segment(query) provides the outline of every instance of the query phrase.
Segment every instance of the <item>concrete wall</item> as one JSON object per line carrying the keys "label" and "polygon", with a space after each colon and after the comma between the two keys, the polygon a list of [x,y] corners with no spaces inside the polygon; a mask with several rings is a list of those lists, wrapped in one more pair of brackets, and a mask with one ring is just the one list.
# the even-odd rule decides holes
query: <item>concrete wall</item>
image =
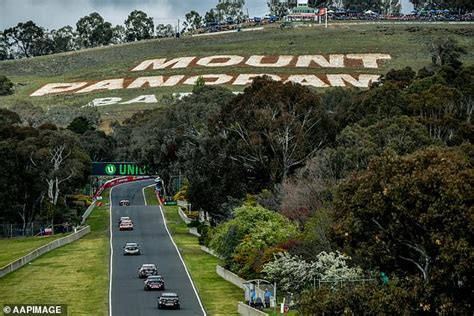
{"label": "concrete wall", "polygon": [[94,200],[91,204],[86,210],[84,214],[83,213],[82,218],[81,225],[85,225],[84,224],[88,217],[91,213],[95,207],[96,201]]}
{"label": "concrete wall", "polygon": [[90,228],[91,227],[87,226],[74,233],[67,236],[53,241],[41,247],[40,247],[23,257],[1,268],[0,269],[0,278],[20,268],[33,260],[50,251],[62,246],[70,243],[82,237],[90,232]]}
{"label": "concrete wall", "polygon": [[186,216],[182,210],[180,209],[182,208],[178,208],[178,212],[182,220],[187,224],[191,223],[192,220]]}
{"label": "concrete wall", "polygon": [[245,290],[245,286],[242,284],[247,281],[234,273],[218,265],[216,267],[216,273],[224,279],[229,282],[244,290]]}
{"label": "concrete wall", "polygon": [[189,233],[198,237],[199,237],[202,235],[198,233],[197,228],[198,227],[192,227],[190,228],[189,229]]}
{"label": "concrete wall", "polygon": [[268,314],[254,308],[242,302],[239,302],[238,305],[238,312],[240,315],[251,316],[263,316],[267,315],[268,316]]}
{"label": "concrete wall", "polygon": [[223,259],[220,256],[211,249],[205,246],[201,245],[200,247],[202,251],[203,251],[211,255],[220,259]]}

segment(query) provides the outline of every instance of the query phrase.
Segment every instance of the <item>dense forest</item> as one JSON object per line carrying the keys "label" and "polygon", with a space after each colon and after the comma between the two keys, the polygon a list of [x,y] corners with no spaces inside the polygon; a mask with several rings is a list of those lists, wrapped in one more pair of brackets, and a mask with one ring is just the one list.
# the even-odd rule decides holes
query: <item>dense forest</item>
{"label": "dense forest", "polygon": [[205,86],[198,80],[192,95],[179,99],[163,99],[164,107],[139,113],[121,124],[115,124],[111,136],[96,129],[101,117],[92,109],[44,110],[26,102],[0,112],[0,144],[2,169],[1,212],[2,221],[25,223],[46,217],[63,218],[68,209],[65,197],[81,188],[86,183],[91,161],[130,160],[156,167],[167,184],[177,174],[186,180],[177,194],[189,200],[194,209],[207,212],[212,219],[210,227],[196,223],[202,235],[200,241],[222,256],[227,267],[245,278],[262,277],[276,282],[283,291],[292,292],[302,314],[415,314],[470,314],[472,310],[474,208],[473,203],[473,129],[474,66],[465,66],[458,60],[464,50],[448,39],[432,51],[433,65],[416,72],[409,68],[390,71],[367,90],[333,88],[319,92],[298,84],[277,82],[265,77],[258,78],[239,96],[224,88]]}

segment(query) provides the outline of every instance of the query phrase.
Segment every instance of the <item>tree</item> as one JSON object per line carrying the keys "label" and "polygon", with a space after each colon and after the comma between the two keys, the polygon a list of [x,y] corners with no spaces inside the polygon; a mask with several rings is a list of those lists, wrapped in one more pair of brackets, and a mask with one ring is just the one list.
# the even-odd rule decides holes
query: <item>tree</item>
{"label": "tree", "polygon": [[67,127],[75,118],[82,117],[88,121],[91,126],[98,126],[100,122],[100,113],[96,107],[87,107],[65,106],[58,106],[54,107],[50,107],[44,114],[42,123],[51,123],[57,126],[62,127]]}
{"label": "tree", "polygon": [[267,4],[269,8],[270,13],[280,18],[282,18],[287,15],[288,15],[290,8],[290,3],[288,2],[282,2],[278,0],[274,1],[268,1]]}
{"label": "tree", "polygon": [[21,122],[20,118],[18,114],[10,110],[2,108],[0,108],[0,126],[5,126],[17,124]]}
{"label": "tree", "polygon": [[191,11],[185,15],[186,21],[188,25],[188,27],[191,31],[193,33],[202,26],[202,18],[199,14],[199,13],[193,10]]}
{"label": "tree", "polygon": [[[471,310],[472,294],[470,287],[473,280],[474,270],[469,262],[474,256],[472,233],[473,222],[472,189],[474,182],[474,174],[471,163],[467,156],[459,150],[433,147],[402,157],[388,153],[372,161],[366,170],[350,177],[339,186],[335,200],[335,218],[334,235],[339,244],[365,269],[383,271],[388,275],[397,276],[412,281],[407,286],[411,288],[422,288],[424,300],[430,305],[432,311],[442,310],[447,306],[456,306],[460,312]],[[422,280],[420,284],[415,283],[417,279]]]}
{"label": "tree", "polygon": [[264,185],[279,183],[301,166],[320,149],[334,139],[335,127],[334,122],[322,108],[319,97],[307,88],[300,85],[289,83],[285,84],[260,77],[255,79],[253,84],[231,102],[224,106],[217,120],[220,124],[219,129],[228,144],[226,154],[229,158],[238,162],[253,175],[253,182],[256,178]]}
{"label": "tree", "polygon": [[84,132],[80,137],[80,143],[82,148],[86,151],[93,162],[109,161],[113,161],[115,158],[114,153],[115,147],[115,143],[112,137],[107,135],[102,131],[92,130],[92,129]]}
{"label": "tree", "polygon": [[71,26],[67,25],[57,30],[51,30],[52,39],[54,43],[54,51],[55,53],[72,51],[78,49],[77,39],[77,35]]}
{"label": "tree", "polygon": [[234,218],[217,227],[212,236],[210,247],[225,259],[226,263],[231,266],[234,271],[245,277],[253,277],[260,271],[264,263],[262,259],[265,249],[278,244],[287,240],[297,232],[295,224],[294,225],[278,213],[268,210],[258,205],[253,206],[249,205],[244,205],[235,209]]}
{"label": "tree", "polygon": [[111,43],[114,44],[121,44],[126,42],[126,30],[124,26],[120,25],[116,25],[112,30],[112,36]]}
{"label": "tree", "polygon": [[[120,126],[116,126],[114,130],[114,137],[120,149],[117,153],[117,159],[132,159],[144,164],[150,165],[171,175],[181,174],[190,180],[190,194],[193,207],[218,214],[222,214],[220,209],[215,206],[225,203],[228,196],[245,196],[245,191],[236,181],[241,177],[240,170],[233,168],[232,163],[219,157],[220,139],[210,135],[209,126],[209,118],[217,114],[223,105],[235,96],[225,88],[203,86],[193,94],[180,100],[170,99],[165,108],[137,114]],[[212,183],[216,185],[210,186],[205,183]]]}
{"label": "tree", "polygon": [[21,120],[22,125],[27,126],[33,127],[37,127],[44,123],[44,110],[40,107],[34,105],[28,101],[18,101],[12,106],[11,110],[17,113]]}
{"label": "tree", "polygon": [[4,35],[2,31],[0,31],[0,61],[5,60],[12,58],[11,54],[10,56],[9,46]]}
{"label": "tree", "polygon": [[138,10],[135,10],[130,13],[128,17],[125,21],[125,28],[126,40],[129,42],[152,38],[154,33],[154,26],[152,17],[148,17],[146,13]]}
{"label": "tree", "polygon": [[34,148],[30,154],[30,159],[33,166],[41,172],[41,180],[45,182],[47,186],[46,194],[50,203],[54,206],[57,204],[61,191],[66,188],[70,190],[83,184],[87,178],[90,168],[90,159],[80,146],[77,137],[69,131],[65,130],[54,131],[52,130],[44,130],[40,132],[39,137],[35,143],[30,144]]}
{"label": "tree", "polygon": [[156,37],[161,38],[174,37],[175,35],[175,33],[172,25],[170,24],[165,25],[163,24],[158,24],[156,28]]}
{"label": "tree", "polygon": [[216,7],[217,15],[219,21],[226,21],[230,18],[233,22],[240,23],[244,18],[243,7],[245,4],[245,0],[241,0],[237,1],[223,1],[218,3]]}
{"label": "tree", "polygon": [[13,93],[13,84],[10,79],[5,76],[0,76],[0,96],[7,95],[9,95]]}
{"label": "tree", "polygon": [[463,141],[458,139],[460,129],[468,119],[470,115],[469,105],[463,103],[463,97],[460,91],[445,84],[433,84],[426,90],[416,94],[409,95],[410,101],[409,111],[411,115],[416,117],[419,122],[426,126],[432,139],[442,141],[448,145]]}
{"label": "tree", "polygon": [[271,281],[277,282],[278,288],[280,288],[285,292],[301,294],[303,290],[311,288],[316,280],[328,281],[335,280],[339,280],[359,278],[362,274],[361,268],[351,268],[348,264],[351,258],[343,255],[338,251],[328,253],[324,251],[316,255],[315,261],[306,261],[297,256],[293,256],[287,253],[280,253],[270,262],[264,265],[263,271]]}
{"label": "tree", "polygon": [[404,289],[396,282],[392,279],[388,286],[380,286],[378,282],[356,283],[351,283],[341,284],[336,287],[323,286],[305,292],[298,300],[298,312],[304,315],[401,315],[406,315],[423,314],[427,313],[427,304],[421,300],[418,292]]}
{"label": "tree", "polygon": [[81,40],[81,46],[87,48],[94,47],[102,45],[107,45],[111,42],[113,34],[112,27],[111,23],[105,22],[103,18],[98,13],[94,12],[87,16],[82,17],[76,24],[77,31]]}
{"label": "tree", "polygon": [[204,21],[206,24],[219,21],[218,20],[218,17],[214,9],[209,10],[211,11],[206,12],[204,17]]}
{"label": "tree", "polygon": [[67,128],[77,134],[83,134],[86,132],[90,130],[94,130],[94,128],[92,125],[85,117],[80,116],[75,118],[74,118]]}
{"label": "tree", "polygon": [[3,35],[8,46],[12,52],[20,57],[26,57],[26,58],[38,55],[38,51],[37,46],[40,41],[44,38],[45,34],[43,28],[39,27],[32,21],[28,21],[24,23],[18,23],[18,25],[14,27],[3,30]]}
{"label": "tree", "polygon": [[451,65],[452,67],[459,68],[462,64],[459,59],[462,54],[466,54],[467,52],[464,48],[460,46],[454,39],[450,38],[442,37],[444,38],[439,38],[432,42],[431,46],[432,62],[435,65],[443,66],[444,65]]}

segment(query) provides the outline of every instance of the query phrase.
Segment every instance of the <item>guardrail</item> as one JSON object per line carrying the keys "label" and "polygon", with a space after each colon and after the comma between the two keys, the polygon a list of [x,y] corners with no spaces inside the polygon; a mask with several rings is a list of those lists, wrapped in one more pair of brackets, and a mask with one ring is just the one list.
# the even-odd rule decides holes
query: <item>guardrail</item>
{"label": "guardrail", "polygon": [[8,264],[0,269],[0,278],[20,268],[33,260],[50,251],[62,246],[70,243],[82,237],[90,232],[90,226],[86,226],[78,231],[65,237],[55,240],[47,244],[36,249],[25,256],[20,258],[15,261]]}
{"label": "guardrail", "polygon": [[82,225],[83,225],[93,210],[95,206],[96,200],[93,200],[93,202],[91,204],[86,210],[82,216],[81,226]]}

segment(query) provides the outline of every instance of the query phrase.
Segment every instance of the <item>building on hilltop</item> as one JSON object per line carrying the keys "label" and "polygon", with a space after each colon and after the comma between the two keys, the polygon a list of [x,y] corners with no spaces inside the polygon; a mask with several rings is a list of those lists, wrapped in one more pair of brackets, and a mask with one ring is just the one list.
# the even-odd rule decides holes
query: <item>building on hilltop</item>
{"label": "building on hilltop", "polygon": [[293,7],[287,17],[288,20],[316,20],[318,15],[317,14],[318,10],[314,8],[309,7],[308,0],[297,0],[296,7]]}

